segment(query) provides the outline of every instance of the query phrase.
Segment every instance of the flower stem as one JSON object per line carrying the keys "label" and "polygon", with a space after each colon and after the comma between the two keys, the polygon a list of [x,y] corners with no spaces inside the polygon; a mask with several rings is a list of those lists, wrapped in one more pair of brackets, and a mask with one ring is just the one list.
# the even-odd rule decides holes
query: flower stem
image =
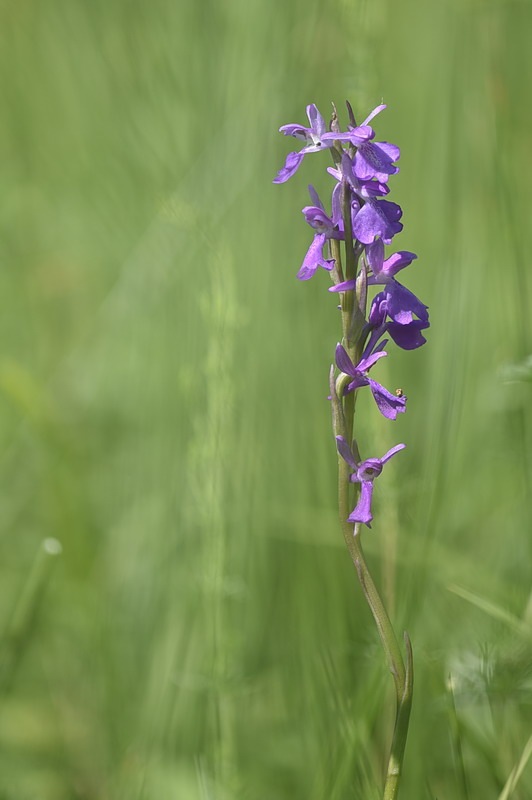
{"label": "flower stem", "polygon": [[398,794],[413,694],[413,663],[411,643],[408,634],[404,634],[406,657],[406,666],[390,619],[365,560],[360,537],[360,524],[353,526],[347,520],[350,511],[349,482],[349,467],[341,457],[338,459],[339,471],[339,509],[343,535],[354,565],[365,597],[374,619],[394,682],[396,698],[396,716],[384,790],[383,800],[395,800]]}

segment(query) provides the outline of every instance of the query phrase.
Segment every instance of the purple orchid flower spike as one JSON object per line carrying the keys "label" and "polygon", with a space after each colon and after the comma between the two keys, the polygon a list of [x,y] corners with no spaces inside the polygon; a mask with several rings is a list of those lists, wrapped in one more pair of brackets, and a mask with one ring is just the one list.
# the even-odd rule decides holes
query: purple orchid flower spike
{"label": "purple orchid flower spike", "polygon": [[273,182],[278,184],[286,182],[295,174],[306,154],[333,147],[334,139],[327,139],[325,122],[315,104],[307,105],[307,115],[310,124],[309,128],[296,124],[283,125],[279,130],[285,135],[294,137],[307,143],[300,152],[292,152],[288,154],[284,165],[278,173]]}
{"label": "purple orchid flower spike", "polygon": [[370,378],[367,373],[372,366],[381,358],[388,355],[383,349],[386,343],[386,339],[372,346],[373,338],[356,367],[344,347],[338,343],[336,350],[336,364],[339,370],[353,379],[346,387],[345,394],[363,386],[369,385],[378,408],[382,415],[389,419],[395,420],[398,413],[404,413],[406,409],[406,397],[391,394],[385,387]]}
{"label": "purple orchid flower spike", "polygon": [[347,441],[341,436],[336,436],[337,449],[339,454],[354,471],[349,478],[351,482],[360,483],[361,487],[360,495],[357,505],[348,517],[348,522],[365,524],[370,528],[373,517],[371,510],[371,504],[373,492],[373,481],[382,474],[383,465],[397,453],[407,446],[402,443],[392,448],[380,459],[375,458],[362,461],[357,463]]}
{"label": "purple orchid flower spike", "polygon": [[314,205],[305,207],[303,213],[307,222],[316,232],[297,275],[299,280],[309,280],[320,266],[329,271],[334,268],[334,259],[327,259],[323,257],[323,248],[327,240],[332,238],[343,239],[343,234],[338,231],[334,207],[332,219],[325,213],[323,205],[314,187],[309,185],[309,193]]}

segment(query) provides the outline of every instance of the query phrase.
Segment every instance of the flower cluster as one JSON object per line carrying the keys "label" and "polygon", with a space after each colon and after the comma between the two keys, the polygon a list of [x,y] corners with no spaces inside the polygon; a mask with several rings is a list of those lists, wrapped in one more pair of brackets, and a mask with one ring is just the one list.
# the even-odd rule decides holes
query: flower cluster
{"label": "flower cluster", "polygon": [[[289,153],[273,183],[284,183],[296,173],[307,154],[329,150],[334,165],[327,170],[334,180],[329,215],[313,186],[308,186],[312,204],[303,208],[303,216],[315,233],[297,276],[301,280],[310,280],[320,266],[329,272],[333,283],[329,291],[340,295],[343,324],[343,343],[337,345],[335,362],[339,373],[336,383],[343,405],[335,430],[338,454],[353,470],[350,481],[360,484],[360,494],[356,507],[348,518],[350,522],[370,524],[373,480],[380,475],[384,463],[406,445],[400,443],[380,459],[359,460],[356,442],[351,446],[352,420],[345,419],[344,397],[368,385],[378,409],[384,417],[393,420],[406,410],[406,398],[400,389],[394,395],[368,375],[370,370],[386,353],[385,347],[390,339],[403,350],[414,350],[426,342],[423,332],[430,326],[427,307],[395,277],[417,258],[416,254],[403,250],[386,255],[385,249],[402,230],[402,210],[399,205],[384,198],[389,194],[388,179],[398,172],[399,148],[387,142],[375,141],[375,133],[369,122],[387,106],[378,105],[360,125],[356,124],[351,107],[347,104],[350,122],[346,131],[340,130],[335,110],[329,131],[315,104],[307,107],[309,127],[293,124],[281,126],[280,131],[305,143],[301,150]],[[371,286],[378,289],[368,308],[368,290]],[[340,243],[345,251],[345,274],[341,259]]]}

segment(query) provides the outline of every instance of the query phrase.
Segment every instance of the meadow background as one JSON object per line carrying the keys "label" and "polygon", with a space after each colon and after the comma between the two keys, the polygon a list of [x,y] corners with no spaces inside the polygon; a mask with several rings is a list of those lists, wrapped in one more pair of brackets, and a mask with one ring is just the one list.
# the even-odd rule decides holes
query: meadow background
{"label": "meadow background", "polygon": [[400,440],[409,445],[378,483],[376,524],[364,537],[368,558],[400,629],[408,628],[416,651],[416,692],[401,796],[413,800],[526,800],[532,796],[532,766],[524,767],[515,788],[506,783],[515,765],[525,761],[532,728],[531,461],[532,438],[531,279],[527,253],[531,220],[532,4],[523,0],[402,0],[202,0],[29,0],[0,5],[0,799],[8,800],[376,800],[390,727],[391,680],[340,533],[335,510],[335,462],[327,400],[327,372],[340,327],[324,273],[304,286],[294,279],[311,236],[301,214],[309,181],[323,188],[327,156],[308,157],[296,177],[282,187],[271,183],[292,144],[276,132],[283,123],[305,121],[305,104],[351,101],[360,120],[383,98],[389,107],[375,122],[378,137],[402,146],[401,173],[392,180],[392,199],[403,205],[405,229],[397,246],[418,252],[408,283],[431,308],[429,344],[414,353],[394,352],[375,377],[409,395],[408,413],[391,425],[367,405],[363,441],[378,455]]}

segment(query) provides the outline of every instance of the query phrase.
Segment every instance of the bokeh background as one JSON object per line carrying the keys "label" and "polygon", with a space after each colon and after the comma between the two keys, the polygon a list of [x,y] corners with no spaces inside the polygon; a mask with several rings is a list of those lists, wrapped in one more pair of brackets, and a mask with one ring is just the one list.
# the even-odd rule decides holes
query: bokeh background
{"label": "bokeh background", "polygon": [[311,235],[300,212],[309,182],[325,190],[327,156],[309,157],[288,185],[271,184],[292,143],[276,133],[280,124],[305,121],[305,104],[351,101],[360,120],[384,98],[389,108],[375,121],[378,137],[402,146],[401,173],[392,180],[392,198],[403,206],[405,228],[397,244],[420,255],[406,274],[409,286],[431,307],[429,343],[418,352],[394,352],[375,377],[409,395],[408,413],[392,424],[361,402],[361,446],[376,456],[400,440],[409,446],[378,481],[374,527],[364,535],[368,558],[400,630],[408,628],[416,651],[416,692],[401,795],[415,800],[532,798],[532,712],[531,488],[532,406],[531,276],[527,253],[531,220],[532,4],[524,0],[402,0],[202,0],[29,0],[0,6],[0,626],[0,797],[4,800],[373,800],[378,797],[391,723],[391,681],[339,529],[335,507],[335,460],[327,400],[327,373],[340,327],[325,273],[304,285],[294,279]]}

